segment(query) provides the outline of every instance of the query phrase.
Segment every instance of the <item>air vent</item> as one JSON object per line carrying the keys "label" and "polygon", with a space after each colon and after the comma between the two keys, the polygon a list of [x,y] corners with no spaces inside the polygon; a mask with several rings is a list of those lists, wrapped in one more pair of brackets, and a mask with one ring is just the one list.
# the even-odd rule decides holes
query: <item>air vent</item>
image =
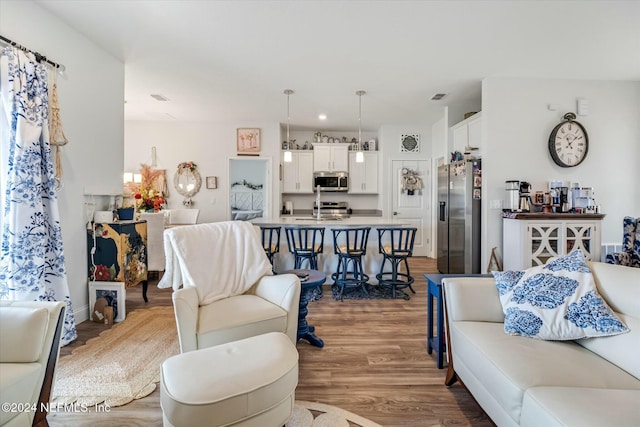
{"label": "air vent", "polygon": [[432,96],[431,100],[437,101],[442,99],[448,94],[442,93],[437,93]]}
{"label": "air vent", "polygon": [[160,94],[151,94],[150,96],[158,101],[168,101],[170,100],[166,97]]}

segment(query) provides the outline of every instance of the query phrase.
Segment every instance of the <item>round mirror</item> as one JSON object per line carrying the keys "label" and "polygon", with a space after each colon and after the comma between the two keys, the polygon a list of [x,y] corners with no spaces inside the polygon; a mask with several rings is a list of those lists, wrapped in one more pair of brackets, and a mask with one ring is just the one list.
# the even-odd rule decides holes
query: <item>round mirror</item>
{"label": "round mirror", "polygon": [[189,206],[193,204],[191,197],[198,193],[201,187],[201,177],[197,169],[197,165],[193,162],[184,162],[178,165],[178,169],[174,176],[174,186],[179,194],[185,197],[182,205]]}

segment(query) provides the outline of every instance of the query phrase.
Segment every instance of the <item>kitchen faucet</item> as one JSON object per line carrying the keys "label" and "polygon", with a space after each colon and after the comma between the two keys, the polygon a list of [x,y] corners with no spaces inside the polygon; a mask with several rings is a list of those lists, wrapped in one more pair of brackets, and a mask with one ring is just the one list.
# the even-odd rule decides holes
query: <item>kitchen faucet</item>
{"label": "kitchen faucet", "polygon": [[320,191],[320,185],[317,185],[316,190],[317,194],[316,198],[317,218],[318,221],[322,220],[321,219],[321,215],[320,204],[321,200]]}

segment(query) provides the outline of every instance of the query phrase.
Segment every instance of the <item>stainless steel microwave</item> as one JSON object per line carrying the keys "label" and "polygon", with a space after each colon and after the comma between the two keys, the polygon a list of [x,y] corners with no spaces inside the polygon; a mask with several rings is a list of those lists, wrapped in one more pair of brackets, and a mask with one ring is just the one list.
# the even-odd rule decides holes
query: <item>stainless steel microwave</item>
{"label": "stainless steel microwave", "polygon": [[344,172],[314,172],[314,192],[319,186],[320,192],[344,192],[348,191],[348,173]]}

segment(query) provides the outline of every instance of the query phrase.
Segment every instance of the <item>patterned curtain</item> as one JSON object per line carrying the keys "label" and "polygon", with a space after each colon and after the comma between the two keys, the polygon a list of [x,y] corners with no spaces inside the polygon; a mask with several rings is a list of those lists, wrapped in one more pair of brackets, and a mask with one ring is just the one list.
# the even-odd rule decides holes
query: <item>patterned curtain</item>
{"label": "patterned curtain", "polygon": [[47,67],[37,62],[34,55],[8,46],[0,57],[0,75],[2,115],[3,174],[1,178],[3,195],[2,242],[0,250],[0,299],[11,300],[36,300],[65,301],[67,305],[65,322],[61,344],[65,345],[77,338],[74,316],[67,281],[53,164],[51,158],[48,127],[48,102]]}

